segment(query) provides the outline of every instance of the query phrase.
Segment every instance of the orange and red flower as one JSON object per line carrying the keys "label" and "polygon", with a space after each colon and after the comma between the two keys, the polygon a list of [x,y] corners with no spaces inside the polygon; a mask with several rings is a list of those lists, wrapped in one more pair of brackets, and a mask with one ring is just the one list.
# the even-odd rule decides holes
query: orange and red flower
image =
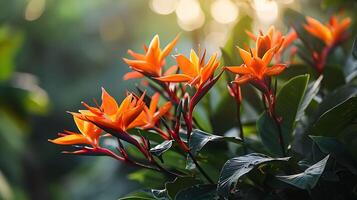
{"label": "orange and red flower", "polygon": [[346,31],[349,27],[351,23],[351,19],[348,17],[345,18],[340,21],[338,20],[336,15],[332,15],[328,23],[325,25],[320,22],[317,20],[311,17],[306,17],[307,24],[304,25],[304,28],[312,35],[317,38],[321,40],[328,46],[333,46],[340,42],[344,41],[347,37]]}
{"label": "orange and red flower", "polygon": [[[257,42],[259,37],[261,37],[260,42],[259,40],[260,46],[263,41],[266,45],[265,49],[269,49],[276,46],[279,46],[274,56],[276,62],[280,62],[281,61],[281,57],[284,52],[297,38],[297,34],[295,30],[291,30],[288,34],[284,36],[281,31],[276,30],[274,26],[271,26],[268,31],[266,35],[265,35],[261,32],[260,31],[260,36],[257,36],[252,33],[248,31],[246,31],[246,32],[250,38]],[[260,55],[265,52],[264,51],[260,54]]]}
{"label": "orange and red flower", "polygon": [[183,74],[173,74],[161,77],[155,79],[165,82],[184,82],[197,88],[200,88],[205,85],[205,83],[213,77],[214,73],[217,68],[219,64],[216,53],[212,55],[206,65],[204,61],[205,57],[205,52],[200,59],[194,50],[191,50],[189,59],[184,56],[185,55],[180,54],[176,56],[175,55],[178,66],[181,70]]}
{"label": "orange and red flower", "polygon": [[102,130],[93,124],[87,121],[81,119],[77,117],[73,116],[73,118],[80,132],[80,133],[73,132],[69,131],[64,131],[64,133],[59,133],[60,137],[53,140],[49,140],[50,142],[61,145],[89,145],[95,148],[98,147],[99,139],[100,136],[102,132]]}
{"label": "orange and red flower", "polygon": [[239,52],[244,64],[237,66],[229,66],[225,68],[230,71],[240,75],[234,82],[241,84],[251,80],[258,80],[262,81],[265,77],[270,76],[278,75],[286,68],[286,64],[275,64],[269,68],[269,65],[273,57],[280,47],[283,41],[284,40],[280,40],[280,42],[273,47],[269,48],[271,44],[269,37],[263,36],[258,36],[256,44],[256,49],[250,49],[250,52],[245,51],[244,49],[238,48]]}
{"label": "orange and red flower", "polygon": [[[163,75],[162,71],[165,64],[165,59],[174,47],[179,39],[179,34],[161,51],[160,44],[160,40],[158,35],[155,35],[151,41],[149,47],[144,46],[145,54],[140,54],[135,52],[131,50],[128,50],[128,54],[130,54],[134,59],[123,58],[124,62],[126,62],[130,67],[130,68],[134,70],[133,72],[129,72],[123,76],[124,80],[135,78],[140,78],[146,75],[153,77],[159,77]],[[177,68],[176,66],[172,66],[164,73],[165,75],[173,73]]]}

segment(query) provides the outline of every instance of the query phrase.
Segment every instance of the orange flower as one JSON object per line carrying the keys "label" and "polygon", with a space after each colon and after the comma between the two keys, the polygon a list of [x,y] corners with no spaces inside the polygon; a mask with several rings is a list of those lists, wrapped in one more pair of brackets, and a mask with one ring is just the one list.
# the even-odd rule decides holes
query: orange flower
{"label": "orange flower", "polygon": [[[162,51],[160,48],[160,40],[158,35],[155,35],[151,41],[149,47],[144,46],[145,54],[140,54],[135,52],[131,50],[128,50],[128,54],[129,54],[134,58],[133,60],[129,59],[123,58],[124,62],[126,62],[134,72],[128,72],[123,78],[125,80],[133,78],[141,78],[145,74],[153,77],[157,77],[162,76],[162,69],[165,64],[165,59],[171,51],[176,44],[179,38],[178,34]],[[178,68],[175,66],[171,66],[164,74],[169,74],[174,72]]]}
{"label": "orange flower", "polygon": [[[260,42],[265,41],[267,44],[266,50],[276,46],[280,46],[274,56],[277,62],[280,62],[281,56],[283,54],[287,47],[291,45],[297,38],[297,34],[295,30],[290,31],[287,35],[283,36],[282,32],[276,30],[274,26],[271,26],[269,29],[267,34],[265,36],[261,31],[260,35],[263,39],[262,38]],[[259,37],[248,31],[246,31],[246,32],[250,38],[257,42],[257,41]],[[266,52],[261,52],[264,53]]]}
{"label": "orange flower", "polygon": [[256,49],[251,50],[250,53],[240,48],[239,49],[240,55],[243,60],[244,64],[237,66],[230,66],[225,68],[230,71],[240,75],[234,82],[241,84],[251,80],[263,80],[267,76],[271,76],[279,74],[286,68],[286,64],[276,64],[271,67],[269,67],[272,58],[281,44],[269,49],[260,57],[258,52],[262,52],[268,45],[263,42],[259,42],[259,36],[257,40],[257,45]]}
{"label": "orange flower", "polygon": [[346,35],[346,31],[350,25],[351,24],[351,20],[349,17],[345,18],[340,21],[338,21],[337,16],[333,15],[330,19],[328,24],[324,25],[315,19],[310,17],[306,17],[307,24],[304,25],[304,28],[312,35],[317,38],[321,40],[328,46],[332,46],[339,42],[343,41],[347,37]]}
{"label": "orange flower", "polygon": [[98,147],[99,136],[101,135],[102,131],[102,130],[93,124],[89,122],[83,120],[75,116],[73,117],[78,129],[79,129],[80,133],[77,133],[69,131],[65,131],[64,133],[60,133],[61,137],[58,138],[53,140],[49,140],[50,142],[61,145],[72,145],[85,144],[90,145],[93,147]]}
{"label": "orange flower", "polygon": [[190,85],[194,85],[196,88],[200,88],[205,85],[208,80],[213,77],[214,73],[217,68],[219,64],[216,53],[211,56],[209,60],[206,65],[204,62],[205,52],[201,59],[198,56],[195,51],[191,49],[190,55],[190,59],[186,58],[184,55],[180,54],[176,56],[176,60],[179,68],[182,70],[183,74],[174,74],[161,77],[157,78],[158,80],[166,82],[185,82]]}
{"label": "orange flower", "polygon": [[103,87],[102,90],[102,104],[100,108],[92,107],[84,103],[83,103],[89,110],[79,110],[80,114],[78,113],[72,113],[75,115],[92,122],[105,130],[113,130],[122,133],[126,131],[139,125],[138,122],[137,117],[141,114],[144,109],[145,104],[144,104],[143,100],[145,93],[139,98],[133,94],[128,94],[119,106],[114,98],[107,93]]}
{"label": "orange flower", "polygon": [[172,103],[170,102],[166,102],[163,106],[158,109],[157,110],[158,105],[159,97],[160,99],[160,94],[158,93],[156,93],[152,96],[149,108],[146,105],[144,108],[144,113],[141,114],[146,115],[142,118],[144,126],[143,124],[142,128],[145,129],[149,129],[153,128],[161,117],[168,113],[168,112],[172,106]]}

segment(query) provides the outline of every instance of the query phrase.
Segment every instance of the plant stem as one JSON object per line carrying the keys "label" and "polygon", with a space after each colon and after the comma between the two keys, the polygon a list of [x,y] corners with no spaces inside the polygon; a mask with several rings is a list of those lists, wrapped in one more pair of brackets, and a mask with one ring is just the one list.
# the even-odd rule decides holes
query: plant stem
{"label": "plant stem", "polygon": [[286,157],[285,145],[284,140],[282,133],[281,125],[279,121],[276,116],[275,112],[275,110],[273,114],[272,112],[272,117],[278,129],[279,142],[281,149],[283,158],[284,157]]}
{"label": "plant stem", "polygon": [[206,178],[209,183],[214,184],[214,182],[203,169],[199,164],[191,152],[192,151],[188,151],[188,154],[192,160],[195,164],[197,168],[204,177]]}
{"label": "plant stem", "polygon": [[238,124],[239,132],[239,136],[243,143],[243,150],[246,155],[247,153],[247,148],[245,143],[245,139],[244,135],[243,128],[241,120],[241,116],[240,111],[241,103],[236,101],[237,111],[237,116],[236,114]]}

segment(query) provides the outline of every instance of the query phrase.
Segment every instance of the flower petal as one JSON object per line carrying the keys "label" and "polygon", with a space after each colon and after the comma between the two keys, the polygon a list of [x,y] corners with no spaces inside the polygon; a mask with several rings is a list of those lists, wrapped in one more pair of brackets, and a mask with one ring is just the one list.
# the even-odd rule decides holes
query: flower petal
{"label": "flower petal", "polygon": [[164,76],[172,74],[176,72],[178,68],[176,65],[174,65],[170,67],[165,71],[164,75],[166,75]]}
{"label": "flower petal", "polygon": [[235,66],[225,67],[226,69],[234,73],[243,75],[252,73],[252,72],[248,67],[247,68],[245,64],[243,64],[239,66]]}
{"label": "flower petal", "polygon": [[252,76],[248,74],[249,75],[244,75],[237,78],[232,82],[236,83],[240,85],[243,84],[247,82],[253,78]]}
{"label": "flower petal", "polygon": [[155,79],[165,82],[186,82],[191,80],[193,78],[184,74],[171,74],[173,75],[169,75],[157,78]]}
{"label": "flower petal", "polygon": [[166,57],[168,56],[168,55],[172,50],[176,44],[180,36],[179,33],[170,43],[166,45],[166,46],[163,50],[160,55],[160,58],[158,59],[162,60]]}
{"label": "flower petal", "polygon": [[178,66],[182,71],[185,74],[192,77],[197,76],[198,72],[196,70],[195,64],[193,63],[191,63],[191,61],[187,59],[184,55],[180,54],[176,56],[176,61],[178,65]]}
{"label": "flower petal", "polygon": [[57,138],[53,140],[47,140],[49,141],[56,144],[63,145],[67,145],[84,144],[91,144],[91,143],[86,137],[81,134],[70,134],[72,135],[68,135],[61,137]]}
{"label": "flower petal", "polygon": [[101,107],[107,115],[113,115],[117,113],[118,109],[118,105],[116,101],[113,97],[108,94],[104,88],[102,88],[102,103]]}
{"label": "flower petal", "polygon": [[251,61],[252,57],[251,53],[248,52],[243,49],[242,49],[238,47],[239,52],[242,59],[245,64],[249,64]]}
{"label": "flower petal", "polygon": [[275,65],[271,66],[273,67],[267,68],[267,69],[264,74],[267,76],[272,76],[280,74],[284,69],[285,71],[286,65],[284,64],[277,64]]}
{"label": "flower petal", "polygon": [[123,80],[127,80],[131,79],[142,78],[144,75],[143,74],[139,72],[133,71],[134,72],[130,72],[126,73],[123,77]]}
{"label": "flower petal", "polygon": [[160,95],[157,91],[152,97],[151,99],[149,111],[150,111],[151,115],[153,115],[157,108],[158,103],[160,96]]}

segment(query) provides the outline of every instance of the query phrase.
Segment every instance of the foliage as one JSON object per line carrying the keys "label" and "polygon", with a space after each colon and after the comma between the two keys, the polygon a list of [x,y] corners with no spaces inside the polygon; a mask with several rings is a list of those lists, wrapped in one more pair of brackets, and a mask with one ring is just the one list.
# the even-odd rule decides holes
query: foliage
{"label": "foliage", "polygon": [[[144,79],[143,84],[137,86],[137,92],[130,91],[122,102],[118,102],[103,87],[100,105],[95,101],[95,107],[83,102],[85,109],[78,112],[70,112],[79,131],[63,131],[58,138],[49,141],[53,143],[74,147],[65,153],[79,155],[107,156],[127,165],[142,168],[129,175],[129,179],[137,181],[146,189],[130,194],[122,199],[270,199],[323,199],[330,196],[339,196],[344,199],[356,199],[357,176],[356,171],[357,153],[354,147],[357,141],[355,133],[357,116],[356,77],[346,72],[354,68],[343,66],[349,59],[356,63],[356,44],[350,46],[348,55],[338,53],[343,44],[353,41],[348,36],[351,18],[333,15],[326,26],[317,20],[292,10],[287,10],[285,14],[287,26],[292,29],[285,35],[272,26],[267,33],[260,32],[257,36],[250,32],[253,21],[249,16],[242,17],[232,31],[230,39],[222,50],[222,60],[215,54],[209,56],[204,49],[191,50],[190,55],[179,54],[175,56],[176,66],[168,66],[164,60],[174,48],[178,40],[179,35],[161,49],[159,35],[154,36],[150,44],[144,47],[144,53],[127,51],[132,58],[123,60],[132,70],[125,75],[124,79]],[[112,146],[102,142],[105,138],[112,142]],[[324,5],[330,5],[331,1],[324,1]],[[214,100],[217,106],[211,105]],[[252,130],[248,135],[247,128]],[[302,74],[298,68],[304,69]],[[204,117],[196,113],[204,113]]]}

